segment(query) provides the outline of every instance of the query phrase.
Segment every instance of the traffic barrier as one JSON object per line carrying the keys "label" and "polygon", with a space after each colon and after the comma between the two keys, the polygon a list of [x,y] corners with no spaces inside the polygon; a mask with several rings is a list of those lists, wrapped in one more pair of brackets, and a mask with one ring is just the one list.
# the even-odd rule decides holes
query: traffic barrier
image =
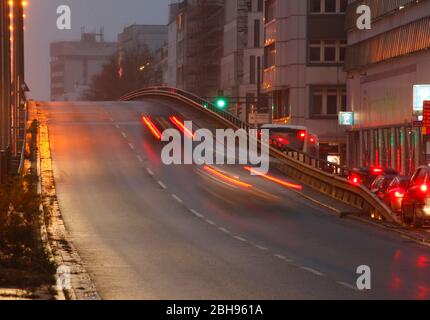
{"label": "traffic barrier", "polygon": [[[314,189],[319,191],[324,194],[360,210],[363,215],[368,215],[378,219],[383,219],[389,222],[395,222],[401,224],[399,220],[383,202],[379,198],[364,187],[352,185],[349,181],[339,176],[343,168],[323,160],[312,157],[302,152],[296,150],[292,150],[285,153],[271,147],[270,154],[274,161],[271,162],[271,166],[273,166],[286,175],[297,180]],[[247,130],[251,128],[249,125],[230,113],[217,108],[210,102],[183,90],[175,88],[163,87],[152,87],[134,91],[120,98],[119,101],[129,101],[147,97],[164,97],[176,100],[191,106],[205,113],[230,128],[241,129]]]}

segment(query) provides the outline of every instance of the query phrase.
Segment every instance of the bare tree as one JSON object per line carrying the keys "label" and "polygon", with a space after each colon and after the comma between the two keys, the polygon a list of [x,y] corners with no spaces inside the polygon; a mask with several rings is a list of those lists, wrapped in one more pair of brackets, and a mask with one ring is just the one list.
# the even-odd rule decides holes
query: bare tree
{"label": "bare tree", "polygon": [[154,60],[146,46],[143,50],[135,51],[125,51],[122,55],[118,54],[113,57],[108,64],[104,65],[102,71],[92,79],[89,89],[84,92],[82,99],[90,101],[112,101],[131,91],[150,86],[158,85],[162,79],[161,69],[152,67]]}

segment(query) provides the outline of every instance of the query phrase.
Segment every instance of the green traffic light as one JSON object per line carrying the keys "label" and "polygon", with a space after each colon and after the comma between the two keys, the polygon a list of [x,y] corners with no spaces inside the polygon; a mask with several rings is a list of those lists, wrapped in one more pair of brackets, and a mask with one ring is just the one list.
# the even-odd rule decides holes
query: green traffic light
{"label": "green traffic light", "polygon": [[227,102],[224,98],[220,98],[216,100],[216,106],[221,109],[223,109],[227,106]]}

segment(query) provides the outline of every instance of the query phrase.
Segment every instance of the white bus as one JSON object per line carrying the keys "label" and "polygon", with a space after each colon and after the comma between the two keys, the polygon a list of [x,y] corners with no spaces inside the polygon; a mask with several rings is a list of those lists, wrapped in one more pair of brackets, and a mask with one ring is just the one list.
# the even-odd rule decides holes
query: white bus
{"label": "white bus", "polygon": [[319,143],[317,135],[310,132],[306,127],[302,126],[284,125],[268,124],[261,126],[261,129],[265,129],[269,130],[270,134],[270,145],[282,151],[297,151],[302,152],[314,157],[319,158]]}

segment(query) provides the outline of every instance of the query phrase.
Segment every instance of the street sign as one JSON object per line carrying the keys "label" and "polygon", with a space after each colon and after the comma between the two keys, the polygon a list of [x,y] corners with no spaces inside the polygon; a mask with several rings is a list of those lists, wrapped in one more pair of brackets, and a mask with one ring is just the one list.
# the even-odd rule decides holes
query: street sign
{"label": "street sign", "polygon": [[418,128],[424,127],[423,126],[423,122],[421,121],[413,121],[413,127]]}
{"label": "street sign", "polygon": [[344,126],[350,126],[354,125],[354,113],[352,112],[340,112],[339,115],[339,125]]}
{"label": "street sign", "polygon": [[413,107],[414,113],[418,113],[422,112],[423,102],[430,99],[430,84],[423,84],[419,85],[414,85],[413,88]]}
{"label": "street sign", "polygon": [[423,128],[422,131],[423,135],[430,135],[430,101],[426,100],[428,101],[424,101],[423,106],[423,119],[422,124]]}

